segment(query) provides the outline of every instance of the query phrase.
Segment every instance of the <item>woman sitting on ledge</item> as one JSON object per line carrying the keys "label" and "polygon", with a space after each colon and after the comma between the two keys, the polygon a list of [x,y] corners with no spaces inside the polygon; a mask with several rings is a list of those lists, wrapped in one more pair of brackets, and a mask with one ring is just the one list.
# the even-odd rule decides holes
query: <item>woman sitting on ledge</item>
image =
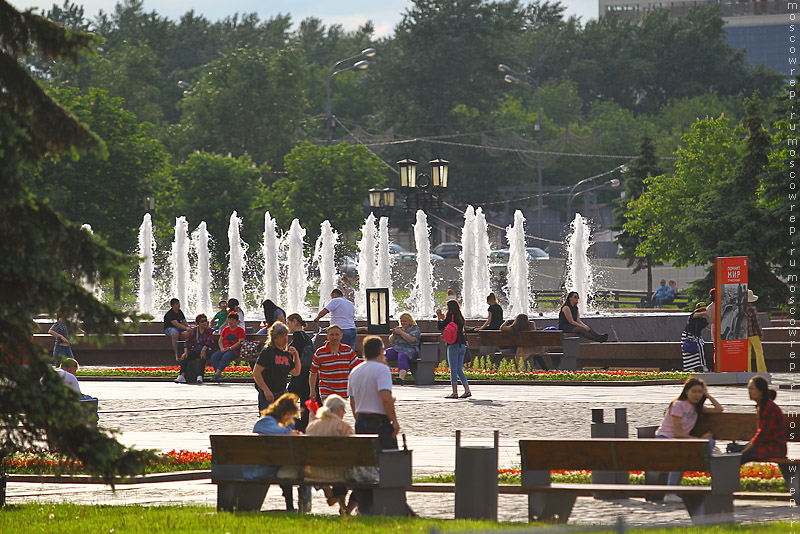
{"label": "woman sitting on ledge", "polygon": [[599,334],[580,320],[578,306],[579,296],[577,292],[571,290],[568,294],[562,306],[559,314],[558,327],[560,331],[572,333],[593,341],[604,342],[608,340],[608,334]]}

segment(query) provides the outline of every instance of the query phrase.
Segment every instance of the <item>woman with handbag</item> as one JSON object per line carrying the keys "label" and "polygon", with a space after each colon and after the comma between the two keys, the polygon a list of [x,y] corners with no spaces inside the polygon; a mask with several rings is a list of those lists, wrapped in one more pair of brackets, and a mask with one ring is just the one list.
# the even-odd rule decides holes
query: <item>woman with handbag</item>
{"label": "woman with handbag", "polygon": [[465,390],[460,398],[468,398],[472,396],[467,378],[463,368],[466,351],[465,322],[457,300],[447,300],[447,311],[446,316],[440,308],[436,310],[438,321],[438,329],[443,331],[442,338],[447,345],[447,358],[451,376],[452,394],[445,397],[451,399],[459,398],[457,389],[458,379],[460,379]]}
{"label": "woman with handbag", "polygon": [[681,349],[683,361],[683,367],[684,371],[698,371],[707,372],[709,369],[706,362],[703,347],[704,341],[702,337],[702,330],[708,327],[708,321],[706,317],[706,304],[702,301],[696,303],[694,311],[689,316],[685,327],[681,336]]}

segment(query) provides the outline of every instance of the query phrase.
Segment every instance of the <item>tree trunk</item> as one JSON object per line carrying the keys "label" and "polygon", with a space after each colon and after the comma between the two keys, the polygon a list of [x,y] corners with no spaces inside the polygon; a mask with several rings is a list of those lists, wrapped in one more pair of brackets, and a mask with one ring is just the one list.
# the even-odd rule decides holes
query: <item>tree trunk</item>
{"label": "tree trunk", "polygon": [[118,303],[121,299],[121,285],[119,281],[120,280],[115,279],[113,285],[114,301]]}
{"label": "tree trunk", "polygon": [[652,294],[653,290],[653,286],[652,263],[652,258],[651,254],[646,256],[647,272],[647,291],[648,295]]}

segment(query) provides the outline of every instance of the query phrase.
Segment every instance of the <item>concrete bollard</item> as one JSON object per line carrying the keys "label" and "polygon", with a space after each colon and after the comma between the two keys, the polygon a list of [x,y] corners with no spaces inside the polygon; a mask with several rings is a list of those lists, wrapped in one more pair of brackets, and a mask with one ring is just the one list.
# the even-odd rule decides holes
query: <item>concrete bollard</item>
{"label": "concrete bollard", "polygon": [[[614,410],[614,422],[604,422],[604,408],[592,408],[591,438],[628,438],[627,408],[617,406]],[[616,471],[592,471],[592,484],[629,484],[629,473]],[[593,495],[595,499],[611,500],[629,498],[623,494],[597,492]]]}

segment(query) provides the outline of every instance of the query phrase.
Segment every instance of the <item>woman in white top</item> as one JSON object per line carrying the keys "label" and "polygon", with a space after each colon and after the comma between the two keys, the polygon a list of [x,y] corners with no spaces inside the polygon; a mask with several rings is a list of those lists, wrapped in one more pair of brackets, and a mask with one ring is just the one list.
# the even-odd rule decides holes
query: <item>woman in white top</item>
{"label": "woman in white top", "polygon": [[[697,423],[699,416],[705,413],[721,413],[724,409],[720,403],[710,395],[705,382],[701,379],[692,377],[687,380],[680,395],[671,402],[665,414],[664,419],[656,431],[656,437],[669,439],[694,438],[690,433]],[[682,477],[682,472],[670,472],[668,480],[668,485],[679,485]],[[714,445],[713,436],[709,431],[700,439],[710,439],[712,449]],[[706,400],[710,401],[713,406],[704,406]]]}

